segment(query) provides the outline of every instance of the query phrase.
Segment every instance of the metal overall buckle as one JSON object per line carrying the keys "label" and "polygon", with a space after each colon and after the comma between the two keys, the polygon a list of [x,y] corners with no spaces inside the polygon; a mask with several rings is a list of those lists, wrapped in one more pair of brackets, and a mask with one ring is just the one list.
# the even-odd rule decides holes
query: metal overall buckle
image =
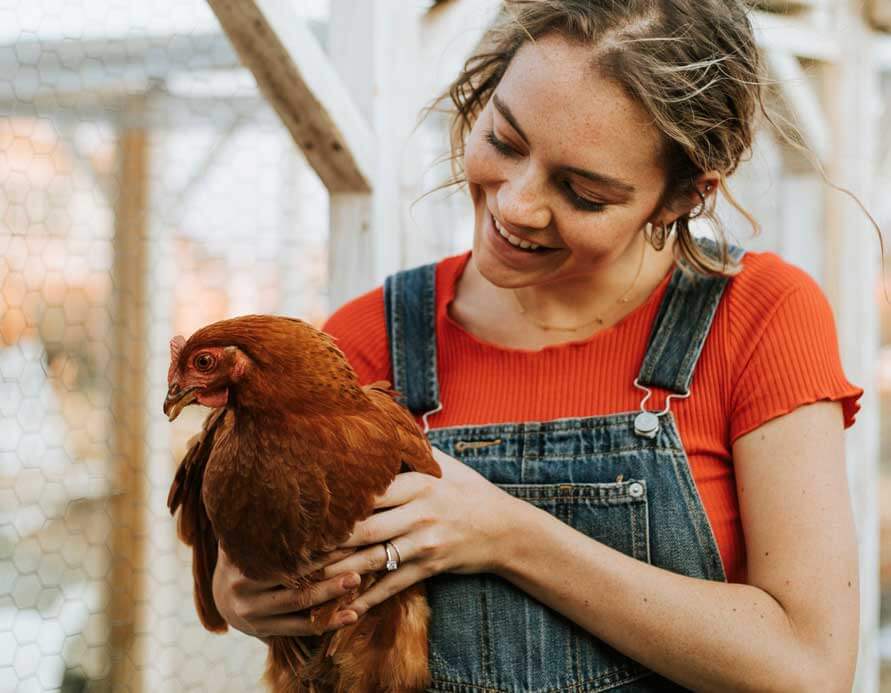
{"label": "metal overall buckle", "polygon": [[669,394],[666,399],[664,410],[657,412],[646,410],[645,404],[652,395],[652,390],[640,384],[637,378],[634,381],[634,386],[646,393],[640,404],[640,413],[635,417],[634,424],[634,431],[636,435],[650,439],[654,439],[658,434],[660,427],[659,417],[667,413],[670,408],[670,402],[671,398],[682,399],[689,397],[691,393],[688,388],[687,393],[679,394]]}
{"label": "metal overall buckle", "polygon": [[423,430],[424,434],[428,434],[430,429],[429,426],[428,417],[443,410],[441,401],[436,408],[427,412],[422,415]]}

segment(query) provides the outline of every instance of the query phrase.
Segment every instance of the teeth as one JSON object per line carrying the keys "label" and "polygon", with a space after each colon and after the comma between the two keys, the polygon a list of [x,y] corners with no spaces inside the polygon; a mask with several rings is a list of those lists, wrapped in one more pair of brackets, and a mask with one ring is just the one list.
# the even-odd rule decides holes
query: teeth
{"label": "teeth", "polygon": [[525,241],[511,234],[502,227],[497,220],[493,218],[494,225],[499,234],[515,246],[523,249],[534,250],[538,249],[540,245]]}

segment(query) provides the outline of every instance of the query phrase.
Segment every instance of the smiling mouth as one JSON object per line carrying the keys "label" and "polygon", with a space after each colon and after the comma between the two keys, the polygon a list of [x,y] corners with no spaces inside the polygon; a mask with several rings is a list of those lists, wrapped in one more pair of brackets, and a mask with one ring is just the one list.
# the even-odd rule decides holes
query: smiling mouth
{"label": "smiling mouth", "polygon": [[494,228],[497,234],[501,236],[504,240],[512,245],[515,249],[532,254],[544,254],[558,249],[545,246],[529,242],[514,235],[502,227],[495,217],[490,212],[490,217]]}

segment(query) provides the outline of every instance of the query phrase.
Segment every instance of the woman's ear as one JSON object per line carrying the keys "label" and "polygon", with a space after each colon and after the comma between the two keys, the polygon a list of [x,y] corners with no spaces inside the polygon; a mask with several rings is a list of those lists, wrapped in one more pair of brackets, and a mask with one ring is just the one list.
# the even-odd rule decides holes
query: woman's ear
{"label": "woman's ear", "polygon": [[658,226],[664,224],[669,226],[679,218],[692,212],[693,217],[698,216],[702,207],[707,206],[709,197],[716,193],[721,181],[721,174],[717,171],[709,171],[697,177],[692,187],[686,195],[680,196],[662,208],[657,215],[650,222]]}

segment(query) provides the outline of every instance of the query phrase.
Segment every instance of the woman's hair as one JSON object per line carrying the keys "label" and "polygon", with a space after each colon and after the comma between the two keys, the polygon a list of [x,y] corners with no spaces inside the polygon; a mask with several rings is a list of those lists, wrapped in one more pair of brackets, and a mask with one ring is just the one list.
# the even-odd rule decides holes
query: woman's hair
{"label": "woman's hair", "polygon": [[[662,159],[667,173],[667,184],[659,204],[664,207],[695,194],[693,184],[699,173],[714,170],[721,172],[720,188],[729,202],[749,220],[757,234],[759,225],[734,198],[725,182],[751,149],[755,116],[758,106],[768,119],[761,92],[761,63],[745,4],[739,0],[506,0],[498,19],[482,40],[480,49],[465,62],[464,69],[434,105],[448,97],[454,105],[450,126],[452,178],[445,186],[465,183],[463,162],[466,137],[522,44],[554,33],[591,49],[591,64],[647,110],[663,137]],[[717,232],[720,255],[716,260],[703,252],[694,241],[689,228],[690,214],[684,214],[677,220],[676,262],[698,273],[731,276],[740,270],[728,255],[725,234],[712,205],[695,213],[709,219]]]}

